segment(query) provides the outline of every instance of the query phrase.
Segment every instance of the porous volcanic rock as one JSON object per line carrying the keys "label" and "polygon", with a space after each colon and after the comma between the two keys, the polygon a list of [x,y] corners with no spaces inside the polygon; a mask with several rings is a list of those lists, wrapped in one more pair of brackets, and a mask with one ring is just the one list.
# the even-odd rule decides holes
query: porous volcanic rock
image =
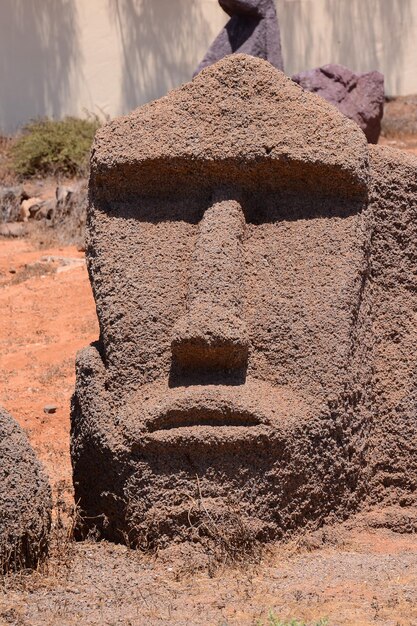
{"label": "porous volcanic rock", "polygon": [[281,48],[280,30],[274,0],[219,0],[219,4],[231,18],[214,41],[193,75],[196,76],[202,69],[233,53],[247,54],[267,60],[277,69],[284,70]]}
{"label": "porous volcanic rock", "polygon": [[33,568],[46,550],[51,517],[51,492],[47,478],[24,432],[7,412],[0,407],[0,568],[2,572],[23,568]]}
{"label": "porous volcanic rock", "polygon": [[[393,220],[404,218],[403,242],[412,241],[411,218],[417,199],[415,182],[403,183],[399,169],[393,168],[388,200],[376,183],[391,166],[376,147],[371,157],[381,170],[376,179],[366,138],[357,125],[320,97],[305,91],[265,61],[246,55],[232,55],[202,71],[194,80],[162,98],[106,125],[98,131],[92,151],[86,253],[100,327],[100,340],[78,353],[76,388],[72,403],[71,444],[75,497],[84,515],[78,530],[81,536],[94,527],[102,537],[152,549],[178,540],[227,541],[234,545],[279,538],[306,526],[317,526],[325,520],[346,518],[369,500],[368,485],[373,484],[375,501],[389,497],[377,461],[378,442],[392,411],[404,409],[396,394],[384,404],[384,423],[378,417],[382,398],[376,399],[385,344],[377,337],[384,312],[383,291],[389,265],[384,266],[384,239],[392,247]],[[400,477],[415,450],[415,423],[400,413],[395,422],[408,438],[408,448],[394,457],[395,436],[384,441],[384,459]],[[395,248],[398,272],[413,285],[415,260],[411,245]],[[415,181],[415,163],[409,160],[403,170]],[[400,346],[408,359],[415,335]],[[416,401],[411,391],[406,403],[410,416]],[[402,493],[409,493],[412,485],[404,479]]]}
{"label": "porous volcanic rock", "polygon": [[302,72],[292,76],[293,80],[308,91],[316,93],[338,108],[343,114],[357,123],[366,135],[369,143],[377,144],[381,129],[381,123],[383,115],[385,94],[384,89],[384,77],[380,72],[376,71],[360,74],[356,74],[346,67],[338,64],[328,64],[321,67]]}
{"label": "porous volcanic rock", "polygon": [[371,274],[373,297],[372,315],[374,327],[373,396],[373,412],[374,418],[369,453],[370,497],[373,502],[384,501],[389,505],[400,505],[405,515],[407,508],[415,510],[417,499],[417,321],[417,156],[388,147],[370,146],[371,170],[370,203],[373,215],[372,269]]}
{"label": "porous volcanic rock", "polygon": [[210,193],[213,187],[244,184],[257,188],[262,184],[269,188],[300,188],[300,176],[305,189],[362,197],[367,194],[369,172],[367,143],[357,125],[343,116],[323,99],[302,89],[286,76],[261,60],[245,55],[233,55],[204,70],[193,80],[165,96],[107,124],[98,131],[92,151],[93,182],[97,187],[108,183],[126,196],[138,194],[161,198],[188,188],[189,194]]}

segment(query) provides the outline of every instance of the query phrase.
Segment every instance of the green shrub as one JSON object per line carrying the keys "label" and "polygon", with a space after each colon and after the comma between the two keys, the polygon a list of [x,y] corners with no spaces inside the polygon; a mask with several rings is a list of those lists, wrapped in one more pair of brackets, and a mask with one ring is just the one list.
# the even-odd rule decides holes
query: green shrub
{"label": "green shrub", "polygon": [[56,121],[45,119],[33,121],[26,125],[12,148],[12,166],[17,175],[24,177],[38,175],[42,176],[47,174],[70,176],[85,175],[88,170],[89,153],[96,130],[101,125],[97,117],[91,117],[87,119],[82,119],[71,117],[67,117],[62,120]]}

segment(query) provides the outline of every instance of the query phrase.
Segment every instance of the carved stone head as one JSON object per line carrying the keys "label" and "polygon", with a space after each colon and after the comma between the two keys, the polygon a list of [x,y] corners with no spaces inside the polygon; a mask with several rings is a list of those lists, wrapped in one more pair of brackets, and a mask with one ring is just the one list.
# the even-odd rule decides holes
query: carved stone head
{"label": "carved stone head", "polygon": [[207,533],[206,519],[231,520],[236,513],[252,537],[266,540],[332,514],[346,515],[363,496],[364,437],[369,419],[364,400],[371,376],[368,283],[370,250],[369,155],[366,138],[357,126],[320,98],[305,92],[267,62],[237,54],[204,71],[190,83],[123,118],[115,120],[98,132],[92,154],[88,224],[87,258],[100,326],[100,340],[79,354],[72,420],[72,449],[76,497],[90,522],[109,538],[120,540],[125,532],[132,539],[148,546]]}

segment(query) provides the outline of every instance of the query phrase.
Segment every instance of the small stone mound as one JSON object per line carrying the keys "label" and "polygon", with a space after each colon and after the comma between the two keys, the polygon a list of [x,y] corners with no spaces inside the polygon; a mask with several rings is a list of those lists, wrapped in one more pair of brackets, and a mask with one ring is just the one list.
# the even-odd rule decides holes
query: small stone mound
{"label": "small stone mound", "polygon": [[46,550],[51,518],[51,490],[46,476],[25,434],[15,421],[4,409],[0,408],[0,573],[23,568],[34,568]]}
{"label": "small stone mound", "polygon": [[381,129],[381,124],[384,108],[384,77],[380,72],[376,71],[360,74],[356,74],[346,67],[338,64],[329,64],[294,75],[292,79],[306,90],[316,93],[339,109],[344,115],[358,124],[365,134],[369,143],[377,144]]}

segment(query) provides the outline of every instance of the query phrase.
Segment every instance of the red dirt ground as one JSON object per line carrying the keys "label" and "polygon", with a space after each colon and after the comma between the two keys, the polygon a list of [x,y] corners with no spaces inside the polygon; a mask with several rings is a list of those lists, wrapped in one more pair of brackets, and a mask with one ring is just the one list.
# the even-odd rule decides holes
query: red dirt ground
{"label": "red dirt ground", "polygon": [[[34,447],[45,464],[53,485],[64,479],[70,483],[69,440],[69,404],[75,381],[74,360],[76,351],[98,337],[98,327],[93,299],[85,266],[66,266],[59,262],[41,262],[44,257],[60,257],[72,259],[83,259],[83,254],[73,247],[54,249],[41,249],[29,240],[3,240],[0,244],[0,369],[2,376],[0,391],[0,402],[19,422],[27,432]],[[56,414],[45,414],[43,410],[49,403],[57,406]]]}

